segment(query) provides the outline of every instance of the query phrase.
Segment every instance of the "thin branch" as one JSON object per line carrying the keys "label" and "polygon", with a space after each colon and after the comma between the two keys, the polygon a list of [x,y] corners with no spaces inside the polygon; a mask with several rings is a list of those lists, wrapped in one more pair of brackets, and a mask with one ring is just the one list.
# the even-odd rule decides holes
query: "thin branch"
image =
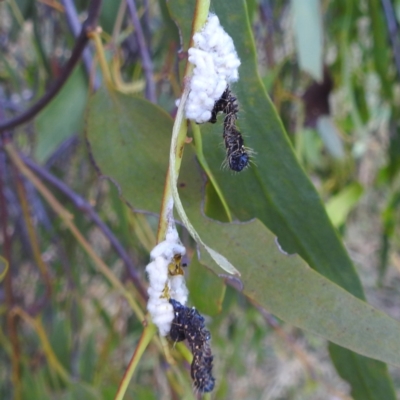
{"label": "thin branch", "polygon": [[113,400],[123,400],[125,394],[134,372],[144,352],[154,336],[157,332],[155,325],[150,323],[151,324],[146,325],[139,340],[138,344],[132,356],[128,366],[120,383],[116,394]]}
{"label": "thin branch", "polygon": [[[75,6],[73,0],[61,0],[64,7],[66,18],[71,31],[75,38],[79,38],[78,37],[82,29],[82,25],[79,20],[77,11]],[[93,70],[92,71],[93,60],[91,48],[87,47],[83,52],[82,56],[82,60],[89,78]],[[96,76],[94,80],[95,82],[94,86],[96,90],[100,83]]]}
{"label": "thin branch", "polygon": [[96,28],[101,6],[101,0],[92,0],[89,6],[87,20],[83,23],[81,32],[76,42],[70,58],[64,67],[62,72],[58,79],[53,84],[41,99],[40,99],[27,110],[21,114],[7,121],[0,122],[0,134],[2,134],[6,131],[24,123],[30,120],[40,112],[57,94],[66,82],[79,61],[84,50],[89,40],[88,33],[92,32]]}
{"label": "thin branch", "polygon": [[17,324],[17,320],[11,312],[15,304],[15,299],[13,291],[12,272],[12,243],[9,230],[7,229],[9,221],[8,209],[5,196],[6,176],[6,161],[4,152],[0,150],[0,223],[1,233],[3,237],[3,257],[7,260],[9,267],[4,279],[5,297],[5,301],[7,309],[6,320],[6,328],[11,344],[12,349],[11,360],[11,378],[15,392],[14,399],[21,400],[21,396],[20,383],[21,379],[20,360],[21,356],[20,351],[20,345]]}
{"label": "thin branch", "polygon": [[91,245],[74,223],[72,214],[60,203],[53,194],[32,171],[24,163],[16,150],[11,143],[7,143],[4,147],[11,160],[19,170],[35,187],[38,191],[45,199],[49,205],[66,226],[94,263],[97,268],[101,273],[118,292],[124,297],[139,320],[144,320],[144,315],[142,309],[137,302],[135,297],[131,293],[122,283],[97,253],[96,253]]}
{"label": "thin branch", "polygon": [[389,0],[381,0],[385,15],[389,34],[392,45],[395,61],[397,72],[400,77],[400,47],[399,28],[396,19],[395,13],[392,2]]}
{"label": "thin branch", "polygon": [[156,102],[156,98],[155,87],[153,76],[153,65],[145,39],[142,27],[141,26],[136,6],[134,0],[126,0],[131,19],[134,26],[138,43],[140,54],[141,54],[142,64],[146,79],[146,98],[150,101],[154,103]]}
{"label": "thin branch", "polygon": [[34,261],[43,279],[46,289],[44,294],[29,307],[29,314],[36,315],[47,305],[52,292],[51,279],[48,271],[48,267],[42,257],[38,237],[31,217],[26,190],[19,171],[14,167],[14,181],[18,198],[19,200],[23,222],[25,225],[26,230],[30,247]]}
{"label": "thin branch", "polygon": [[139,275],[129,255],[110,229],[102,220],[87,201],[69,188],[66,184],[51,174],[45,169],[35,163],[27,157],[20,155],[21,158],[26,165],[38,175],[55,187],[71,200],[75,207],[86,213],[89,217],[100,229],[110,242],[117,253],[125,263],[128,273],[143,299],[147,299],[147,292],[143,286]]}

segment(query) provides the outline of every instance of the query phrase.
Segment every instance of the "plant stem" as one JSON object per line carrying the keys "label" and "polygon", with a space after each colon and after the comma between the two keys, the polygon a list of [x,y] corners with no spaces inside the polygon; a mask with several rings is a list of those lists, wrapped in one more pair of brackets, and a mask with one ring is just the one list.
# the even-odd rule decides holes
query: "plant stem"
{"label": "plant stem", "polygon": [[101,0],[92,0],[89,6],[87,20],[83,23],[81,32],[76,42],[70,58],[66,64],[60,76],[43,96],[31,107],[14,118],[1,122],[0,123],[0,135],[7,131],[28,121],[38,114],[43,108],[45,108],[61,89],[64,85],[73,71],[75,67],[80,60],[83,52],[89,40],[88,34],[95,29],[100,11],[101,5]]}
{"label": "plant stem", "polygon": [[147,300],[147,292],[141,281],[139,273],[136,268],[129,255],[112,231],[102,220],[89,203],[85,199],[75,192],[66,184],[57,178],[44,168],[34,162],[26,156],[20,155],[22,161],[42,179],[48,182],[68,197],[78,210],[84,212],[99,228],[109,241],[117,253],[125,263],[129,275],[136,287],[139,293],[144,300]]}
{"label": "plant stem", "polygon": [[73,217],[61,204],[54,196],[22,161],[11,143],[9,143],[4,146],[12,161],[20,171],[24,175],[27,177],[52,208],[57,215],[61,218],[78,242],[84,249],[94,262],[101,273],[107,278],[114,288],[118,290],[126,299],[139,320],[144,320],[144,315],[142,310],[132,295],[123,285],[103,261],[95,252],[88,241],[85,238],[72,221]]}
{"label": "plant stem", "polygon": [[[194,67],[192,63],[187,62],[184,77],[184,86],[173,129],[170,154],[170,161],[166,177],[157,236],[157,243],[164,239],[169,222],[169,219],[172,213],[173,204],[172,185],[176,185],[176,181],[178,177],[182,159],[186,139],[187,127],[186,121],[184,118],[184,108],[189,92],[189,87],[188,83],[190,79]],[[193,35],[202,29],[207,19],[210,5],[210,0],[197,0],[193,19],[190,46],[193,44]],[[171,177],[176,177],[175,181],[171,181]],[[174,168],[174,173],[172,174],[171,168]]]}
{"label": "plant stem", "polygon": [[144,34],[137,11],[136,5],[134,0],[126,0],[129,12],[132,22],[134,26],[137,39],[138,46],[142,61],[142,65],[146,79],[146,98],[153,103],[156,103],[156,92],[153,75],[153,65],[150,54],[150,51],[146,43]]}
{"label": "plant stem", "polygon": [[107,62],[103,45],[100,36],[101,31],[102,30],[98,29],[90,32],[90,37],[94,42],[94,43],[100,66],[104,79],[105,84],[109,89],[113,89],[114,87],[109,67]]}
{"label": "plant stem", "polygon": [[45,306],[46,302],[50,297],[52,292],[51,279],[48,271],[48,267],[42,257],[38,237],[31,218],[25,187],[19,174],[19,171],[15,170],[15,183],[19,200],[21,207],[22,215],[26,228],[29,242],[32,252],[33,258],[45,283],[46,291],[43,297],[34,303],[30,311],[34,310],[33,313],[36,314]]}
{"label": "plant stem", "polygon": [[11,311],[15,304],[15,298],[13,289],[12,272],[13,265],[11,256],[12,252],[12,241],[10,231],[7,229],[9,216],[7,204],[5,195],[6,171],[4,167],[6,163],[3,157],[4,153],[1,152],[0,167],[0,225],[3,238],[3,246],[4,258],[8,266],[4,279],[5,302],[7,311],[6,320],[6,328],[11,344],[12,351],[11,358],[11,379],[14,391],[14,400],[21,400],[21,377],[20,360],[21,356],[20,347],[20,343],[18,333],[17,319]]}
{"label": "plant stem", "polygon": [[51,367],[55,370],[65,383],[71,382],[72,380],[67,371],[62,365],[58,359],[51,345],[44,328],[39,317],[33,318],[29,314],[19,307],[18,306],[11,312],[15,315],[17,315],[30,324],[37,334],[41,343],[44,352],[46,356],[48,362]]}
{"label": "plant stem", "polygon": [[134,372],[145,350],[155,334],[157,330],[154,324],[150,323],[144,329],[141,336],[140,340],[126,370],[119,387],[114,400],[122,400],[125,394]]}

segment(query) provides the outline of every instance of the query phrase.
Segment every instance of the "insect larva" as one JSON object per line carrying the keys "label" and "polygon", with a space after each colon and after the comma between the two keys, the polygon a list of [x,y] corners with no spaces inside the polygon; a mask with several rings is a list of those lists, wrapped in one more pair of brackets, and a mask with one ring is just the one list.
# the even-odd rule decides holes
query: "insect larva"
{"label": "insect larva", "polygon": [[232,171],[241,172],[248,164],[250,160],[250,155],[251,151],[244,146],[244,141],[242,136],[236,125],[237,116],[239,109],[236,97],[234,97],[228,85],[220,98],[220,99],[215,102],[209,122],[214,123],[217,121],[217,114],[221,112],[225,113],[223,135],[226,152],[226,163]]}
{"label": "insect larva", "polygon": [[191,375],[195,389],[203,393],[212,391],[215,384],[215,379],[212,374],[213,358],[209,344],[211,336],[209,331],[205,328],[204,317],[194,308],[190,308],[183,305],[173,299],[169,299],[170,303],[174,309],[174,319],[172,323],[170,334],[171,339],[176,342],[180,341],[187,340],[193,354],[193,360],[191,366]]}

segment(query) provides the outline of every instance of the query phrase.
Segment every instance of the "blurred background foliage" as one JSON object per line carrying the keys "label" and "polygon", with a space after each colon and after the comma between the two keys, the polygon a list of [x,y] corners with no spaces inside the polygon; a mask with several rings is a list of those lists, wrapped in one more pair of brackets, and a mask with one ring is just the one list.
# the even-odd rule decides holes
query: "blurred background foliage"
{"label": "blurred background foliage", "polygon": [[[92,44],[57,96],[32,120],[2,134],[0,145],[0,278],[0,399],[113,399],[130,358],[144,328],[118,287],[108,276],[111,272],[144,310],[146,279],[143,271],[156,240],[158,216],[135,211],[121,200],[117,188],[108,180],[100,179],[89,155],[84,132],[88,94],[104,84],[98,58]],[[399,235],[400,169],[399,85],[400,63],[400,0],[330,1],[291,1],[249,0],[245,1],[256,45],[259,74],[285,126],[299,162],[322,198],[331,221],[338,230],[357,269],[369,303],[400,320],[400,248]],[[183,228],[180,235],[188,249],[188,280],[192,304],[207,316],[215,359],[216,388],[213,399],[381,399],[373,393],[361,393],[351,389],[331,363],[325,341],[275,318],[199,265],[195,245]],[[90,2],[82,0],[7,0],[0,2],[0,122],[16,116],[36,102],[62,74]],[[98,22],[106,56],[119,91],[145,97],[173,116],[181,89],[179,71],[184,65],[179,32],[164,0],[127,1],[135,6],[141,29],[125,2],[104,0]],[[187,368],[179,351],[171,350],[180,367],[168,364],[158,346],[150,346],[144,354],[125,399],[194,398]],[[3,149],[11,141],[20,158],[45,188],[41,192]],[[395,392],[400,396],[400,371],[390,367]],[[223,210],[210,207],[209,215],[224,221]],[[207,202],[216,195],[209,186]]]}

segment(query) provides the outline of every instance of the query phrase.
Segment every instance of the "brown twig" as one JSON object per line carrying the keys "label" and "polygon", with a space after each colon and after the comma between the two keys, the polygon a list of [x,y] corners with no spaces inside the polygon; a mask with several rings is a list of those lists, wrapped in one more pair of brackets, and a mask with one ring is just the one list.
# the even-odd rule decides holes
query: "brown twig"
{"label": "brown twig", "polygon": [[7,229],[8,225],[8,216],[6,199],[4,195],[6,179],[6,162],[3,151],[0,151],[0,226],[2,230],[3,242],[3,255],[9,265],[9,269],[4,280],[5,298],[7,309],[6,324],[8,333],[12,348],[11,365],[11,374],[14,391],[14,399],[19,400],[21,399],[21,387],[20,382],[21,378],[20,361],[20,347],[17,328],[17,317],[10,312],[14,306],[14,297],[12,283],[12,269],[11,250],[12,244],[9,230]]}
{"label": "brown twig", "polygon": [[150,55],[148,47],[146,43],[144,34],[140,22],[136,7],[134,0],[126,0],[131,19],[135,30],[142,61],[142,64],[146,79],[146,98],[153,103],[157,102],[156,101],[156,96],[154,80],[153,75],[153,64]]}
{"label": "brown twig", "polygon": [[75,207],[87,214],[90,218],[100,229],[110,242],[125,264],[129,275],[143,299],[147,299],[147,293],[142,283],[138,273],[129,255],[110,229],[101,219],[88,202],[79,195],[73,191],[63,182],[51,174],[45,169],[35,163],[27,157],[20,155],[21,158],[26,165],[43,179],[45,180],[55,187],[71,200]]}
{"label": "brown twig", "polygon": [[96,28],[101,6],[101,0],[92,0],[89,6],[87,20],[83,23],[81,32],[77,39],[70,58],[64,67],[60,76],[40,99],[28,109],[17,116],[6,121],[0,122],[0,134],[2,134],[6,131],[16,127],[30,120],[40,112],[57,94],[66,82],[77,64],[81,58],[81,56],[89,40],[88,34]]}
{"label": "brown twig", "polygon": [[[67,21],[71,31],[75,38],[79,38],[78,37],[82,29],[82,25],[79,20],[77,11],[75,6],[73,0],[62,0],[62,2],[64,9]],[[86,47],[83,52],[82,56],[82,60],[88,77],[90,77],[93,70],[92,66],[93,64],[93,59],[92,52],[90,47]],[[100,83],[96,76],[94,80],[95,81],[94,88],[96,90]]]}
{"label": "brown twig", "polygon": [[46,290],[42,297],[35,301],[29,308],[29,315],[37,315],[43,308],[47,304],[47,300],[50,298],[52,290],[51,282],[51,278],[48,271],[48,267],[44,261],[41,254],[38,237],[32,220],[24,184],[21,176],[18,171],[14,166],[14,182],[22,213],[22,218],[24,222],[28,236],[29,244],[32,251],[33,259],[37,266],[44,282]]}

